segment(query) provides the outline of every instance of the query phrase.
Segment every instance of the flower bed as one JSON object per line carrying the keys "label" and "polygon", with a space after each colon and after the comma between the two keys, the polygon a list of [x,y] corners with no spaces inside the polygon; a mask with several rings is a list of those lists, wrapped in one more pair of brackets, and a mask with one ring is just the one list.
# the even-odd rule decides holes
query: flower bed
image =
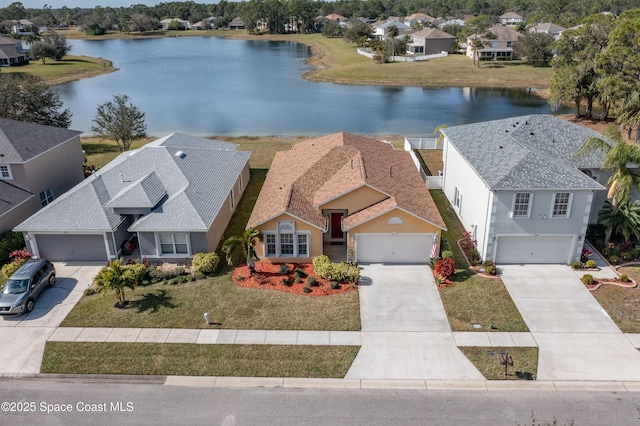
{"label": "flower bed", "polygon": [[[499,278],[497,269],[493,261],[488,261],[484,263],[480,262],[478,253],[472,240],[471,240],[468,232],[466,232],[462,239],[458,240],[457,244],[466,261],[469,268],[476,273],[484,277],[491,278]],[[491,273],[487,272],[487,268],[491,268],[495,273]]]}
{"label": "flower bed", "polygon": [[616,278],[594,278],[586,283],[583,275],[582,281],[586,288],[590,291],[594,291],[604,285],[612,285],[625,288],[635,288],[638,284],[632,279],[627,277],[627,281],[622,281]]}
{"label": "flower bed", "polygon": [[[232,279],[235,284],[242,287],[273,290],[303,295],[318,296],[326,296],[351,291],[357,289],[357,285],[351,286],[346,283],[339,283],[337,288],[330,289],[331,281],[318,277],[314,272],[312,264],[306,263],[295,263],[280,264],[265,262],[257,262],[255,268],[255,273],[251,274],[247,265],[240,265],[236,267],[232,274]],[[295,279],[294,270],[297,268],[301,269],[305,276],[300,283],[295,283]],[[313,277],[318,285],[307,287],[307,277]],[[285,274],[280,273],[281,265],[286,265],[289,272]],[[308,293],[304,291],[305,287],[312,289]],[[288,285],[283,284],[283,280],[288,280]]]}

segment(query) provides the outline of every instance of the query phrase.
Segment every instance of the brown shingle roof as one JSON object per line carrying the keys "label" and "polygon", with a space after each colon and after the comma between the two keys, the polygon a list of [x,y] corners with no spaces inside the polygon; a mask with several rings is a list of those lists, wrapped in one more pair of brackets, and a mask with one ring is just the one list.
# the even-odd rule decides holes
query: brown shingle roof
{"label": "brown shingle roof", "polygon": [[285,213],[293,215],[323,230],[327,227],[326,219],[321,215],[321,205],[333,199],[367,184],[390,197],[381,202],[353,214],[345,219],[345,226],[362,223],[392,208],[399,207],[443,229],[445,225],[420,175],[407,152],[394,150],[390,144],[362,136],[342,132],[298,143],[289,151],[277,152],[247,226],[256,226]]}

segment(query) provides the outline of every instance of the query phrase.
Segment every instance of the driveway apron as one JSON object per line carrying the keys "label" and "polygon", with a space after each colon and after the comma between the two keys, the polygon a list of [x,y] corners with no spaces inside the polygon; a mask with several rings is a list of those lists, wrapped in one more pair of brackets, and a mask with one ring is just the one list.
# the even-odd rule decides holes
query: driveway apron
{"label": "driveway apron", "polygon": [[565,265],[501,265],[503,281],[539,347],[538,380],[640,380],[640,353],[619,329],[600,305],[579,280],[578,276]]}
{"label": "driveway apron", "polygon": [[362,346],[345,378],[388,379],[478,380],[483,380],[482,376],[458,349],[453,338],[439,294],[430,270],[427,265],[392,265],[372,264],[362,266],[359,290],[362,330]]}
{"label": "driveway apron", "polygon": [[46,341],[53,333],[82,296],[84,289],[92,283],[94,277],[102,265],[73,264],[55,263],[57,282],[55,287],[45,289],[36,301],[35,308],[31,313],[17,316],[4,316],[0,318],[0,374],[25,373],[39,373],[43,354]]}

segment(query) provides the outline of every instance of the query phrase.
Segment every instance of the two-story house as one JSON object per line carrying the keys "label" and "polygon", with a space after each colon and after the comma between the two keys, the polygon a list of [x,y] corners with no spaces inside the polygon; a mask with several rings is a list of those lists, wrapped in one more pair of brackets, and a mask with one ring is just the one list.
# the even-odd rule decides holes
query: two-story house
{"label": "two-story house", "polygon": [[600,182],[606,181],[605,176],[594,176],[602,165],[603,153],[593,152],[577,157],[576,153],[588,137],[602,137],[594,131],[551,115],[529,115],[505,119],[450,127],[440,130],[444,136],[443,149],[443,190],[464,227],[473,236],[482,259],[492,259],[499,263],[568,263],[580,259],[587,227],[592,218],[592,211],[601,209],[606,196],[605,188]]}
{"label": "two-story house", "polygon": [[520,23],[523,22],[523,17],[513,12],[507,12],[499,16],[499,22],[501,25],[508,26],[516,26]]}
{"label": "two-story house", "polygon": [[22,41],[0,36],[0,67],[7,67],[17,65],[25,65],[29,63],[27,51],[22,48]]}
{"label": "two-story house", "polygon": [[435,28],[427,28],[411,34],[412,40],[407,46],[407,53],[418,55],[426,55],[437,54],[443,52],[450,52],[456,40],[455,36]]}
{"label": "two-story house", "polygon": [[474,52],[473,47],[473,42],[475,35],[470,36],[467,40],[467,48],[466,55],[472,59],[475,53],[476,57],[482,60],[510,60],[513,56],[513,44],[520,38],[524,36],[518,32],[508,27],[496,26],[488,29],[488,32],[494,35],[490,38],[479,35],[478,37],[484,46],[478,52]]}
{"label": "two-story house", "polygon": [[84,156],[79,136],[81,132],[77,131],[0,118],[0,232],[8,231],[84,179],[83,168]]}

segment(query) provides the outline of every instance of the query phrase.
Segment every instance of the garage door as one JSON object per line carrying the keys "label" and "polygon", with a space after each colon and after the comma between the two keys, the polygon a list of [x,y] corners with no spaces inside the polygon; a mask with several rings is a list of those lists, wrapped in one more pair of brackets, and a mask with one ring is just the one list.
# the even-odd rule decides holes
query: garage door
{"label": "garage door", "polygon": [[566,264],[571,256],[573,238],[570,236],[537,236],[520,237],[503,236],[498,238],[497,251],[495,258],[496,263],[501,264],[542,264],[546,263],[551,264]]}
{"label": "garage door", "polygon": [[356,234],[356,261],[363,263],[419,263],[423,264],[428,261],[433,241],[433,234]]}
{"label": "garage door", "polygon": [[53,261],[106,261],[107,257],[104,239],[103,235],[56,235],[40,234],[35,236],[40,257]]}

